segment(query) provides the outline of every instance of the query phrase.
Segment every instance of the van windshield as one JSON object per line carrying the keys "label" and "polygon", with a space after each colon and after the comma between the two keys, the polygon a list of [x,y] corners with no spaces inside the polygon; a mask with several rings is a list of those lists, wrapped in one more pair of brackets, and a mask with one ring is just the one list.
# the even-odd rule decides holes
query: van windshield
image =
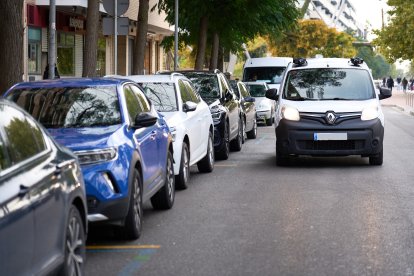
{"label": "van windshield", "polygon": [[281,80],[282,80],[282,76],[286,67],[248,67],[244,69],[243,80],[245,82],[257,81],[264,82],[272,84],[280,84]]}
{"label": "van windshield", "polygon": [[366,100],[375,98],[375,91],[368,71],[356,69],[313,68],[315,69],[309,69],[293,70],[288,73],[284,86],[283,93],[283,98],[290,100],[302,101],[307,100]]}

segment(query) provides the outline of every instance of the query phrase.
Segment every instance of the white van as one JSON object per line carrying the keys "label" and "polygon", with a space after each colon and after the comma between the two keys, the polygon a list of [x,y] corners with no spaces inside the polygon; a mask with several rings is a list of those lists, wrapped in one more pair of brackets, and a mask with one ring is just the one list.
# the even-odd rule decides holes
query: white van
{"label": "white van", "polygon": [[266,82],[270,88],[274,88],[278,89],[284,72],[289,63],[293,61],[293,59],[289,57],[266,57],[262,58],[251,58],[246,61],[244,65],[243,76],[243,82],[255,82],[253,81]]}
{"label": "white van", "polygon": [[292,156],[306,155],[315,156],[337,156],[358,155],[362,157],[368,157],[370,165],[382,165],[383,159],[384,117],[379,100],[391,97],[391,90],[381,87],[377,95],[370,70],[363,60],[358,58],[347,59],[331,58],[320,58],[318,59],[295,59],[287,68],[280,86],[280,92],[270,88],[266,93],[266,97],[277,101],[275,115],[276,149],[276,161],[278,165],[286,165]]}

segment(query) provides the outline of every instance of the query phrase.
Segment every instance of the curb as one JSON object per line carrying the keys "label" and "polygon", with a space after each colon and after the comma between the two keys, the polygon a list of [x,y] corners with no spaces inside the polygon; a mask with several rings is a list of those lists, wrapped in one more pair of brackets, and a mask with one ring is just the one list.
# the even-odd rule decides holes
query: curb
{"label": "curb", "polygon": [[406,109],[403,107],[399,105],[393,104],[385,104],[381,106],[388,107],[392,107],[396,108],[401,111],[404,112],[405,112],[410,115],[413,116],[414,116],[414,110],[410,110]]}

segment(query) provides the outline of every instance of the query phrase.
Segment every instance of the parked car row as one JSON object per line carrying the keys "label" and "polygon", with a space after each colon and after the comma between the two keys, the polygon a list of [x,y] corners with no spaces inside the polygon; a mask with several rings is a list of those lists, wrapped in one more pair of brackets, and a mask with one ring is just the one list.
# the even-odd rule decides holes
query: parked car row
{"label": "parked car row", "polygon": [[[208,72],[187,71],[146,76],[108,77],[93,79],[62,79],[19,83],[10,88],[0,102],[0,235],[1,244],[0,255],[2,271],[6,274],[47,274],[51,272],[61,272],[65,274],[79,274],[83,270],[88,223],[114,225],[120,228],[122,236],[127,239],[138,239],[142,232],[143,203],[149,200],[155,209],[171,209],[174,203],[176,187],[183,190],[189,186],[190,166],[196,164],[200,172],[210,173],[214,170],[215,157],[227,160],[230,150],[241,151],[246,131],[249,139],[257,136],[256,111],[253,100],[244,84],[239,83],[241,90],[234,91],[226,77],[220,71]],[[14,247],[13,255],[8,251]]]}

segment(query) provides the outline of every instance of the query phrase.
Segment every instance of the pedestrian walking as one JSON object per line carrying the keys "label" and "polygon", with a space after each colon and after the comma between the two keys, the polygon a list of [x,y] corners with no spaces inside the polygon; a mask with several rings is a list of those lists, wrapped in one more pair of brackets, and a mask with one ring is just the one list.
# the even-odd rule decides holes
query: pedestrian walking
{"label": "pedestrian walking", "polygon": [[397,90],[400,90],[401,88],[401,77],[397,77],[396,82],[397,80]]}
{"label": "pedestrian walking", "polygon": [[402,80],[402,82],[403,92],[406,93],[407,86],[408,84],[408,80],[404,77]]}
{"label": "pedestrian walking", "polygon": [[394,81],[391,76],[387,79],[387,86],[392,92],[392,88],[394,87]]}
{"label": "pedestrian walking", "polygon": [[383,85],[381,86],[386,87],[386,77],[383,77],[382,81]]}

